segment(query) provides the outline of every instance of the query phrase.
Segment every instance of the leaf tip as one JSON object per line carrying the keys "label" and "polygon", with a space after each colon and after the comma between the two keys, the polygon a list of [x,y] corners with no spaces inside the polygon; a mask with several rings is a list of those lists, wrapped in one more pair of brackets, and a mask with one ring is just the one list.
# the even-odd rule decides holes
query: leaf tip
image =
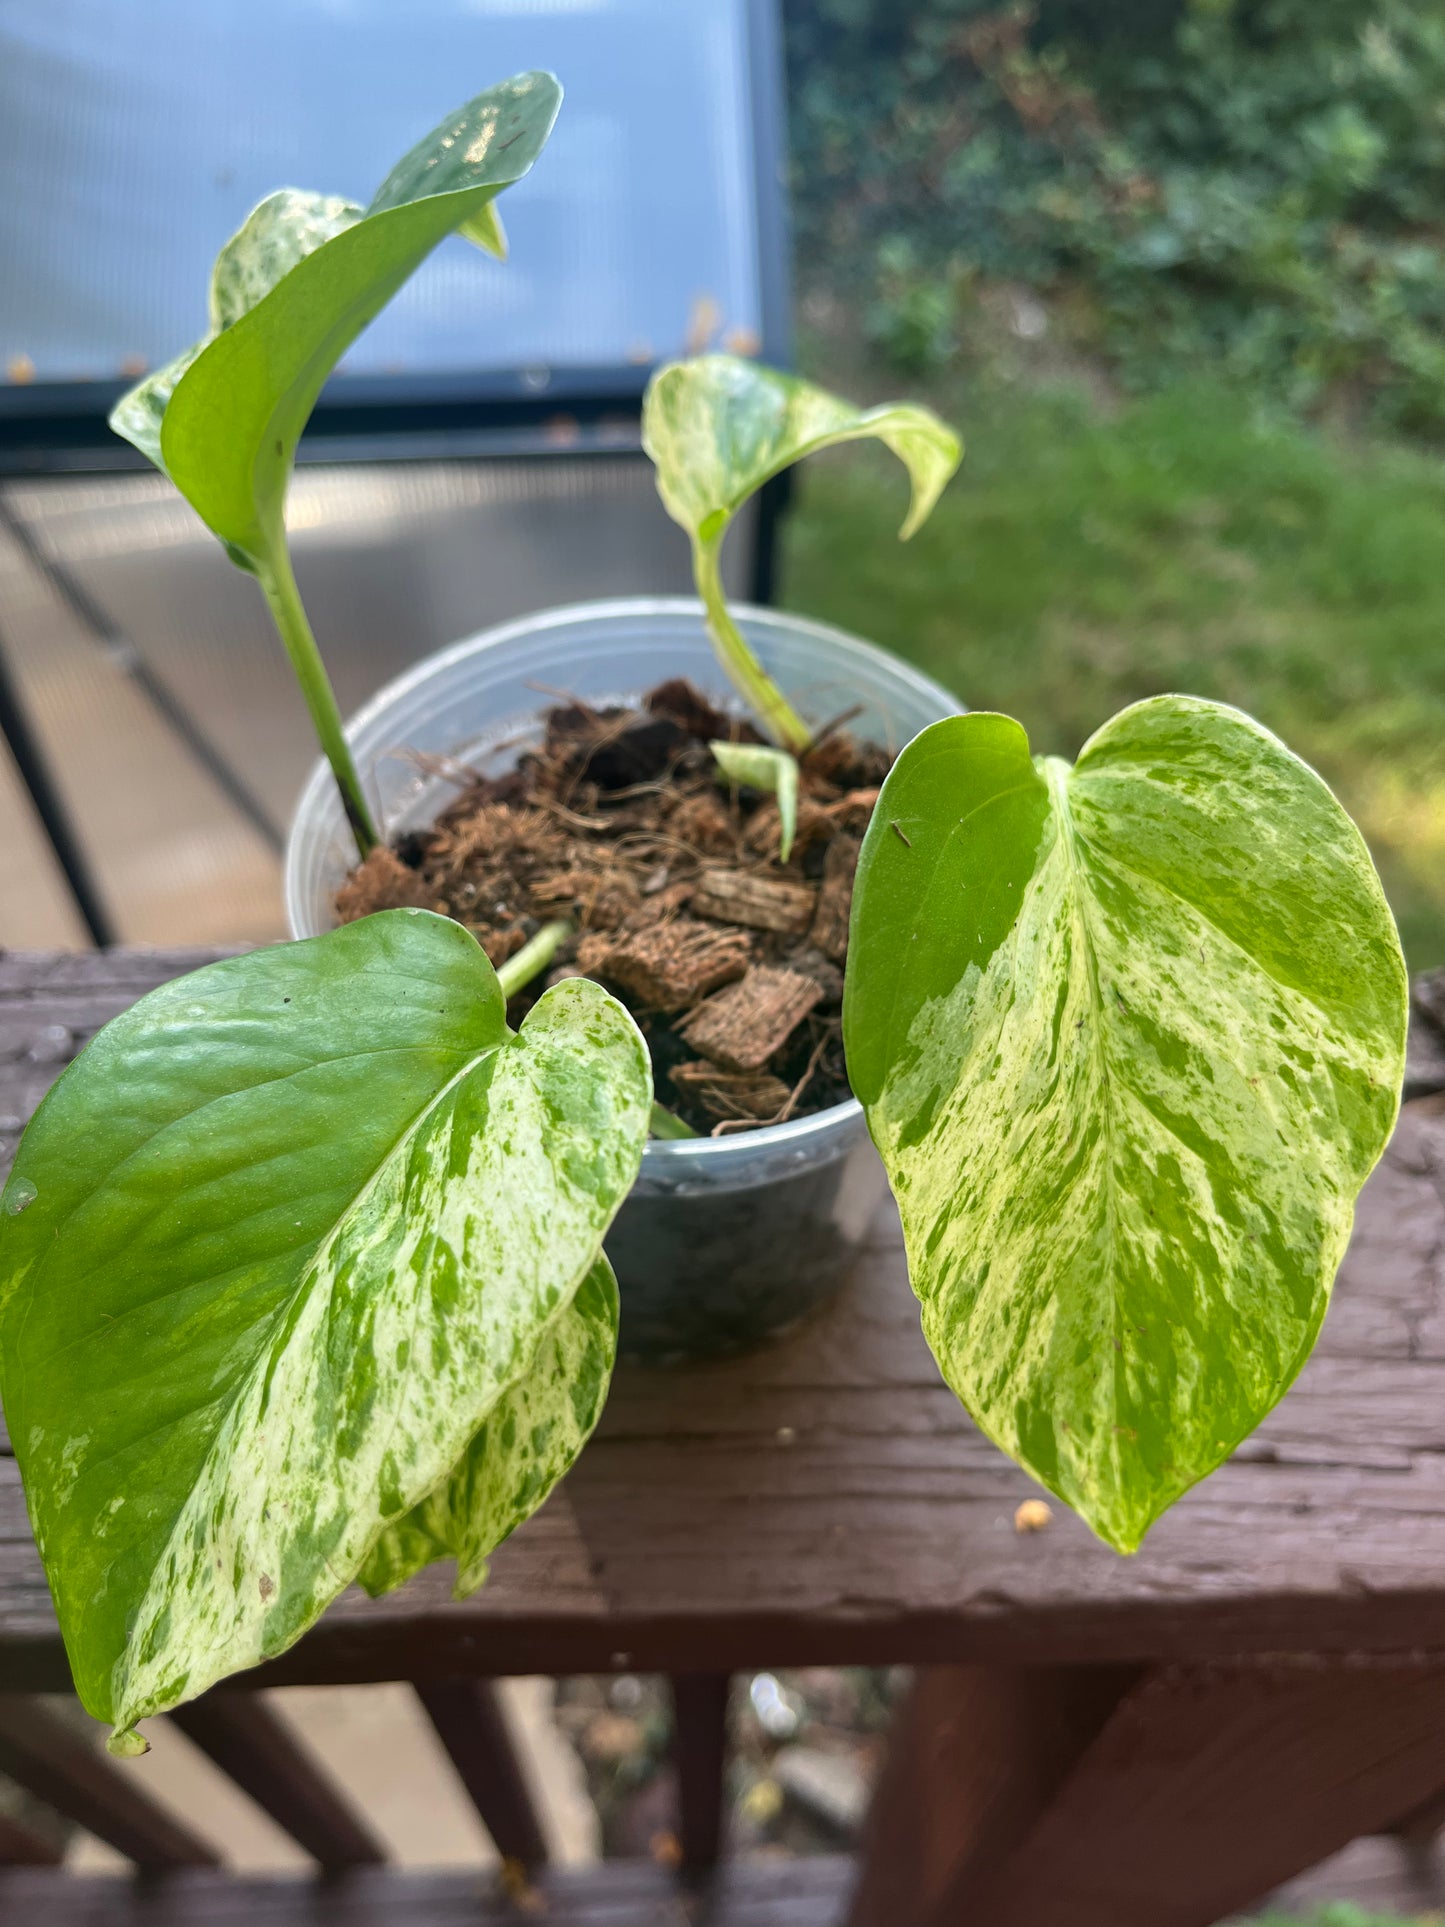
{"label": "leaf tip", "polygon": [[150,1751],[150,1742],[134,1727],[116,1728],[106,1741],[106,1749],[113,1757],[125,1759],[141,1757]]}

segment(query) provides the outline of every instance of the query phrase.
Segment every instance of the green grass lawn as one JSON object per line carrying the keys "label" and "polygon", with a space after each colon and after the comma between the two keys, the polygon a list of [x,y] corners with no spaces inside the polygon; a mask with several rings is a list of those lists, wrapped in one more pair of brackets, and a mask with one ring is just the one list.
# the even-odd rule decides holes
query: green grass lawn
{"label": "green grass lawn", "polygon": [[1408,1920],[1394,1915],[1384,1916],[1371,1913],[1349,1903],[1335,1903],[1308,1917],[1273,1915],[1256,1917],[1247,1923],[1247,1927],[1435,1927],[1440,1916],[1427,1916],[1417,1920]]}
{"label": "green grass lawn", "polygon": [[1362,826],[1384,877],[1413,968],[1445,963],[1445,462],[1408,449],[1341,443],[1295,425],[1259,419],[1228,392],[1200,390],[1155,397],[1108,418],[1081,398],[983,390],[940,401],[970,442],[964,467],[925,529],[904,549],[894,541],[905,485],[882,451],[851,449],[804,469],[783,553],[782,600],[900,652],[953,689],[970,706],[1008,710],[1027,725],[1036,750],[1074,755],[1092,730],[1129,700],[1178,689],[1247,707],[1325,774]]}

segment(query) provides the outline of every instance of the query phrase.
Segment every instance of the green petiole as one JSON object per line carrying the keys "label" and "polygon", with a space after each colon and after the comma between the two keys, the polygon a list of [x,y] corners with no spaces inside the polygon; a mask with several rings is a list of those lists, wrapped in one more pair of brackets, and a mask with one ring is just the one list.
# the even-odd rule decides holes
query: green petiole
{"label": "green petiole", "polygon": [[807,747],[813,734],[772,679],[764,671],[738,629],[727,608],[719,569],[720,539],[695,539],[693,545],[694,580],[705,611],[708,629],[723,668],[763,730],[789,750],[799,753]]}
{"label": "green petiole", "polygon": [[364,857],[380,840],[343,728],[340,712],[299,592],[284,535],[278,535],[268,541],[263,555],[252,558],[256,573],[303,694],[321,746],[335,778],[360,854]]}

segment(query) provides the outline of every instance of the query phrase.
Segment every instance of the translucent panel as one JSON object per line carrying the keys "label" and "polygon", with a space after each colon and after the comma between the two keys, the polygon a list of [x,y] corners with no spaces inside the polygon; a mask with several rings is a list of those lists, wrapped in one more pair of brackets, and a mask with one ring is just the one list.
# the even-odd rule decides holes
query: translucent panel
{"label": "translucent panel", "polygon": [[[122,938],[133,942],[229,942],[282,936],[278,846],[316,749],[308,721],[254,580],[236,570],[163,477],[127,476],[7,485],[6,500],[46,559],[67,571],[121,641],[100,639],[0,527],[0,594],[4,645]],[[639,457],[622,455],[302,469],[294,484],[290,520],[299,578],[345,713],[418,658],[481,627],[557,603],[594,595],[681,592],[689,587],[687,543],[658,506],[649,468]],[[45,882],[30,820],[19,786],[0,782],[0,847],[11,852],[1,875],[0,941],[67,941],[67,919],[34,894]],[[249,822],[224,784],[227,772],[257,799],[264,826]],[[734,587],[745,577],[751,530],[741,530],[731,560]]]}
{"label": "translucent panel", "polygon": [[208,266],[220,244],[262,195],[283,183],[368,199],[394,160],[462,99],[522,68],[552,67],[568,94],[553,141],[533,175],[505,197],[513,258],[504,268],[456,239],[448,242],[350,352],[343,371],[375,374],[611,366],[680,352],[698,303],[710,303],[724,329],[763,333],[758,194],[777,197],[777,178],[757,182],[746,0],[312,0],[0,0],[0,220],[0,365],[27,355],[39,379],[110,378],[165,360],[202,331]]}

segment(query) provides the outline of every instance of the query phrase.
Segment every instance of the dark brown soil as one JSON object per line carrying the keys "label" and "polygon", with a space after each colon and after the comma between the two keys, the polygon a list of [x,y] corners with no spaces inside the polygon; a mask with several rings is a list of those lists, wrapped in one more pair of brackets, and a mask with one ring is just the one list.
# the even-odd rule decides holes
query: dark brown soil
{"label": "dark brown soil", "polygon": [[567,917],[578,927],[550,970],[511,1001],[510,1020],[516,1024],[543,987],[566,974],[592,975],[615,992],[636,1016],[652,1051],[659,1101],[701,1131],[723,1134],[802,1116],[840,1102],[849,1095],[841,1039],[842,978],[853,877],[861,838],[891,758],[834,726],[801,757],[797,836],[788,864],[778,862],[779,819],[773,796],[721,786],[709,739],[759,740],[749,726],[720,714],[686,682],[671,680],[650,693],[644,708],[597,711],[574,701],[548,711],[544,744],[500,778],[472,777],[428,831],[407,834],[366,858],[339,892],[336,905],[343,922],[384,908],[421,907],[447,913],[472,930],[496,966],[511,957],[544,922]]}

